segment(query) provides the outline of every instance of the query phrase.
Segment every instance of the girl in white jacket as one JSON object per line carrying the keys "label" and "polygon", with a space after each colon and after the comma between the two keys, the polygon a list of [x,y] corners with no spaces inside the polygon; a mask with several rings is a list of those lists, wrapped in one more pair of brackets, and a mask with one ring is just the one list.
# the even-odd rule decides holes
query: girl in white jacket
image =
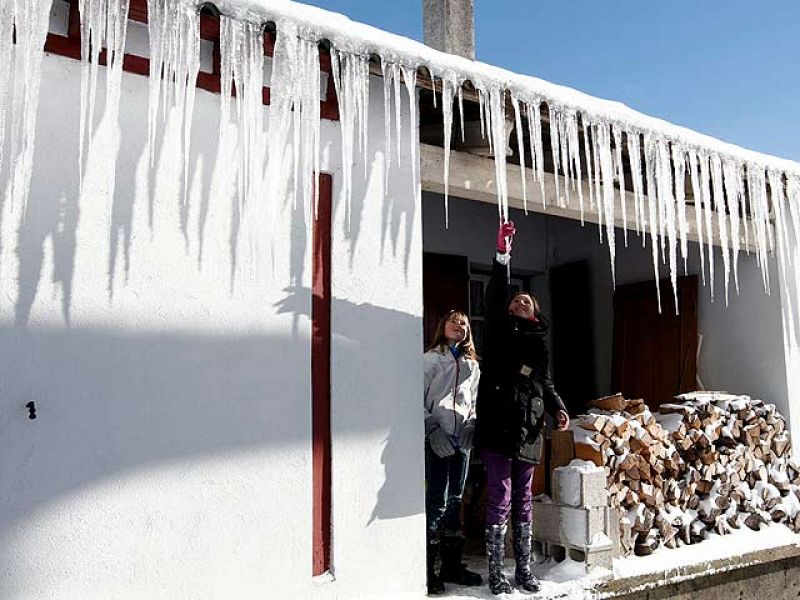
{"label": "girl in white jacket", "polygon": [[[446,581],[467,585],[479,585],[483,582],[479,574],[467,570],[461,561],[463,542],[461,531],[461,501],[468,470],[475,424],[475,409],[480,373],[468,318],[463,312],[450,311],[438,324],[431,347],[424,355],[425,392],[424,397],[425,433],[426,508],[427,532],[427,572],[428,592],[433,594],[442,592]],[[436,570],[441,540],[441,573]]]}

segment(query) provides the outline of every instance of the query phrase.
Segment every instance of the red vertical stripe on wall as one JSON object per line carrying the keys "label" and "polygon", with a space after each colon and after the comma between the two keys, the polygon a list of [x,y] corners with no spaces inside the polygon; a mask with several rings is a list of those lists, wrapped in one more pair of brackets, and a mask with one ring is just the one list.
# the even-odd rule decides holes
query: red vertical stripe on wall
{"label": "red vertical stripe on wall", "polygon": [[330,569],[331,565],[331,410],[330,401],[331,307],[331,217],[332,177],[323,173],[319,178],[319,200],[318,215],[313,228],[312,348],[311,366],[312,370],[312,435],[313,511],[313,575],[321,575]]}

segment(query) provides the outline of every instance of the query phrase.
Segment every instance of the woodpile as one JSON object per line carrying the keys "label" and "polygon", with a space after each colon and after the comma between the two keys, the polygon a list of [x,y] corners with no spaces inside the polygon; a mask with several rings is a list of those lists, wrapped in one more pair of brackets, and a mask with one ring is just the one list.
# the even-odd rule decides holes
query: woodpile
{"label": "woodpile", "polygon": [[589,414],[578,418],[575,428],[578,455],[587,454],[579,449],[583,443],[601,466],[607,466],[610,503],[623,515],[621,525],[621,545],[625,553],[648,554],[662,544],[670,548],[700,542],[712,532],[724,534],[743,526],[756,530],[770,522],[783,523],[800,533],[800,468],[791,458],[790,440],[785,421],[772,404],[742,396],[711,392],[696,392],[679,396],[675,404],[661,405],[659,413],[651,413],[642,400],[629,400],[617,395],[593,401]]}

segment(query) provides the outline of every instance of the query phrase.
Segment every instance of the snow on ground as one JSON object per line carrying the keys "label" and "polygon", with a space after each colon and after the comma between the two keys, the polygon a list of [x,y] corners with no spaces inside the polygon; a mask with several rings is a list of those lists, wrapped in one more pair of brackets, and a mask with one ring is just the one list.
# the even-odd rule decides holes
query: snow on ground
{"label": "snow on ground", "polygon": [[[748,553],[791,545],[800,546],[800,537],[781,524],[772,524],[758,532],[743,528],[725,536],[713,535],[702,543],[674,549],[660,548],[650,556],[642,557],[633,556],[614,560],[613,575],[607,570],[598,569],[587,575],[583,564],[568,559],[560,563],[548,561],[534,565],[534,571],[542,583],[542,589],[536,594],[527,594],[517,590],[510,594],[494,596],[490,593],[486,584],[473,588],[446,584],[446,593],[440,597],[456,600],[478,598],[518,599],[522,598],[588,600],[595,597],[593,589],[597,584],[612,578],[616,580],[663,573],[665,580],[678,581],[692,576],[681,576],[682,569],[707,564],[706,575],[714,572],[710,562],[734,558]],[[469,567],[486,578],[486,562],[478,557],[471,557],[467,560]],[[513,558],[506,559],[506,573],[513,579]]]}

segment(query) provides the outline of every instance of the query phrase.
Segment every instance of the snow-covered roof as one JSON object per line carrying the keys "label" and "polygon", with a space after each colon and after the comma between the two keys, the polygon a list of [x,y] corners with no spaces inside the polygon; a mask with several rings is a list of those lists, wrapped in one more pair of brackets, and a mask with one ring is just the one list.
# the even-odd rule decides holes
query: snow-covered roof
{"label": "snow-covered roof", "polygon": [[[571,88],[488,64],[439,51],[412,39],[400,36],[350,19],[345,15],[288,0],[218,0],[213,2],[223,14],[262,24],[266,22],[292,22],[302,35],[319,41],[328,40],[338,49],[366,56],[377,55],[383,59],[416,68],[427,67],[436,77],[455,77],[459,84],[469,80],[480,89],[501,86],[522,98],[535,97],[550,106],[566,111],[576,111],[591,120],[600,120],[619,124],[624,131],[652,132],[671,141],[677,141],[686,149],[693,147],[699,151],[716,152],[763,168],[800,173],[800,163],[747,149],[637,111],[620,102],[595,97]],[[195,0],[198,6],[206,4],[203,0]]]}

